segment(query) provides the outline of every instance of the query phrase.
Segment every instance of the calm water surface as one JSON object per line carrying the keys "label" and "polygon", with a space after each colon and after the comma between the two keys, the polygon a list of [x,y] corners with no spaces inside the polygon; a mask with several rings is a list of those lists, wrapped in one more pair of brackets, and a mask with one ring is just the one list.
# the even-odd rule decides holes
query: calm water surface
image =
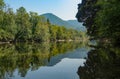
{"label": "calm water surface", "polygon": [[78,70],[78,72],[80,79],[120,79],[120,47],[107,45],[104,45],[100,46],[98,48],[98,46],[93,50],[92,50],[88,53],[88,57],[87,58],[84,66],[80,66]]}
{"label": "calm water surface", "polygon": [[40,44],[25,44],[7,45],[0,45],[0,79],[79,79],[79,77],[77,73],[79,66],[83,67],[86,60],[88,51],[90,51],[90,48],[86,45],[83,43],[44,43]]}

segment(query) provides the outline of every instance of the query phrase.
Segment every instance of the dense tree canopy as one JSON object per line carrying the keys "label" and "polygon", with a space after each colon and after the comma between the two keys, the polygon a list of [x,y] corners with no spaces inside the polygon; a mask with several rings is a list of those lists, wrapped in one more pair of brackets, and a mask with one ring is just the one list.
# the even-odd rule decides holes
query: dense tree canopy
{"label": "dense tree canopy", "polygon": [[0,10],[2,10],[5,5],[4,1],[2,0],[0,0]]}
{"label": "dense tree canopy", "polygon": [[83,0],[82,3],[82,4],[77,5],[79,6],[78,8],[78,12],[76,16],[78,18],[78,22],[79,21],[85,22],[84,23],[88,30],[88,34],[95,38],[100,39],[104,41],[109,41],[113,43],[114,44],[119,44],[120,42],[119,43],[120,37],[120,16],[119,18],[120,14],[120,1],[118,0]]}

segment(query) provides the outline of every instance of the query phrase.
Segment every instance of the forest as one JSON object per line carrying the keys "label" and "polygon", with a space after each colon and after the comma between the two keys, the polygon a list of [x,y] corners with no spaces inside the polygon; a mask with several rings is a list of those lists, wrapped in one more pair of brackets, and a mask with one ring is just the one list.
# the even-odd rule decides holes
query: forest
{"label": "forest", "polygon": [[76,16],[79,22],[84,22],[84,24],[87,28],[87,34],[90,35],[90,39],[98,41],[96,46],[93,46],[95,49],[88,52],[88,57],[83,67],[81,65],[78,70],[78,74],[80,78],[81,79],[116,79],[120,79],[120,75],[119,77],[120,71],[120,1],[118,0],[82,0],[82,3],[80,4],[78,4],[78,12]]}
{"label": "forest", "polygon": [[111,45],[118,46],[120,43],[120,16],[120,1],[118,0],[82,0],[82,3],[78,5],[78,12],[76,16],[79,22],[84,22],[84,25],[87,27],[88,33],[91,37],[91,39],[95,39],[100,41],[98,42],[113,44]]}
{"label": "forest", "polygon": [[43,16],[38,15],[38,13],[34,12],[30,11],[32,12],[27,12],[25,8],[23,7],[21,7],[14,12],[12,8],[8,7],[7,4],[4,3],[4,0],[0,0],[0,41],[3,42],[28,42],[26,41],[35,42],[46,42],[50,41],[67,40],[82,40],[86,38],[87,36],[85,32],[81,32],[73,29],[68,29],[63,26],[53,25],[50,23],[49,19],[45,19]]}

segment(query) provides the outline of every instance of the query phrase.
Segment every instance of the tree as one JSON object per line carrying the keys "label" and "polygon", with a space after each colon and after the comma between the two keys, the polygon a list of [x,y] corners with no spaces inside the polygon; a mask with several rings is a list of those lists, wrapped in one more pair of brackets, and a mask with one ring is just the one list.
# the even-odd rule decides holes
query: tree
{"label": "tree", "polygon": [[16,13],[14,13],[12,8],[10,8],[7,6],[5,4],[3,0],[0,0],[0,41],[4,42],[13,41],[15,42],[20,41],[27,42],[25,41],[29,41],[44,42],[49,41],[66,40],[73,39],[73,40],[80,37],[79,32],[73,29],[68,29],[63,26],[53,25],[50,23],[49,19],[47,19],[43,16],[39,16],[36,12],[33,12],[27,13],[26,9],[23,7],[19,7],[21,8],[17,9]]}
{"label": "tree", "polygon": [[34,34],[35,36],[35,32],[37,28],[36,28],[38,23],[40,19],[40,18],[37,13],[33,12],[30,12],[30,20],[31,26],[32,30],[31,28],[32,32],[32,38],[34,41],[34,36],[35,38]]}
{"label": "tree", "polygon": [[95,37],[96,31],[96,26],[94,26],[94,19],[96,15],[96,14],[99,10],[99,6],[96,6],[96,4],[98,0],[82,0],[82,3],[80,4],[78,4],[78,12],[76,16],[79,22],[83,22],[83,25],[85,25],[87,29],[87,33],[93,38],[94,35]]}
{"label": "tree", "polygon": [[49,26],[48,28],[49,24],[48,25],[44,17],[43,16],[39,16],[38,14],[34,12],[30,12],[30,22],[32,26],[32,39],[38,42],[44,41],[48,41],[49,39]]}
{"label": "tree", "polygon": [[16,17],[17,31],[16,35],[15,36],[15,42],[17,39],[21,39],[25,41],[28,39],[30,39],[31,35],[30,37],[31,33],[30,26],[29,18],[29,15],[26,11],[24,7],[21,7],[17,10]]}
{"label": "tree", "polygon": [[52,25],[50,27],[50,40],[52,41],[56,41],[57,37],[57,26],[53,25]]}
{"label": "tree", "polygon": [[113,44],[119,44],[120,42],[119,43],[120,37],[120,21],[119,23],[120,19],[120,12],[119,14],[120,10],[120,1],[118,0],[83,0],[82,4],[79,4],[78,11],[77,15],[75,16],[79,19],[77,20],[80,21],[84,22],[84,23],[86,26],[88,30],[88,34],[92,37],[94,37],[96,40],[96,38],[102,41],[103,42],[109,42]]}
{"label": "tree", "polygon": [[98,1],[97,4],[99,6],[101,6],[101,10],[97,13],[95,20],[95,26],[97,26],[97,34],[99,38],[106,38],[114,43],[118,43],[119,45],[120,41],[119,43],[120,37],[120,24],[119,20],[120,22],[120,16],[119,18],[120,14],[119,11],[120,13],[120,4],[119,6],[120,2],[117,0],[111,0],[107,1],[101,0],[102,1]]}
{"label": "tree", "polygon": [[3,0],[0,0],[0,10],[2,10],[4,8],[5,4]]}
{"label": "tree", "polygon": [[33,36],[34,40],[36,40],[38,42],[45,42],[49,41],[49,30],[47,25],[41,24],[41,22],[38,22],[36,26],[36,31],[35,29],[34,38]]}

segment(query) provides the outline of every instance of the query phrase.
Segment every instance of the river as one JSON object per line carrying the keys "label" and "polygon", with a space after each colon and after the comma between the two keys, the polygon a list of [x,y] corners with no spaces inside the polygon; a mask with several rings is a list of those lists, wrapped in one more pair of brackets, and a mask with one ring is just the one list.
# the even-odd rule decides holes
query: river
{"label": "river", "polygon": [[88,56],[85,63],[84,62],[84,66],[80,66],[78,70],[79,78],[82,79],[120,79],[120,48],[117,46],[113,46],[109,44],[107,45],[102,45],[104,44],[97,46],[93,49],[94,50],[89,51]]}
{"label": "river", "polygon": [[18,44],[0,45],[0,79],[79,79],[78,70],[79,67],[83,67],[85,62],[88,56],[88,52],[92,49],[85,43],[79,43],[71,42],[65,43],[65,42],[63,43],[50,43],[32,44],[27,43],[25,44],[22,43]]}

